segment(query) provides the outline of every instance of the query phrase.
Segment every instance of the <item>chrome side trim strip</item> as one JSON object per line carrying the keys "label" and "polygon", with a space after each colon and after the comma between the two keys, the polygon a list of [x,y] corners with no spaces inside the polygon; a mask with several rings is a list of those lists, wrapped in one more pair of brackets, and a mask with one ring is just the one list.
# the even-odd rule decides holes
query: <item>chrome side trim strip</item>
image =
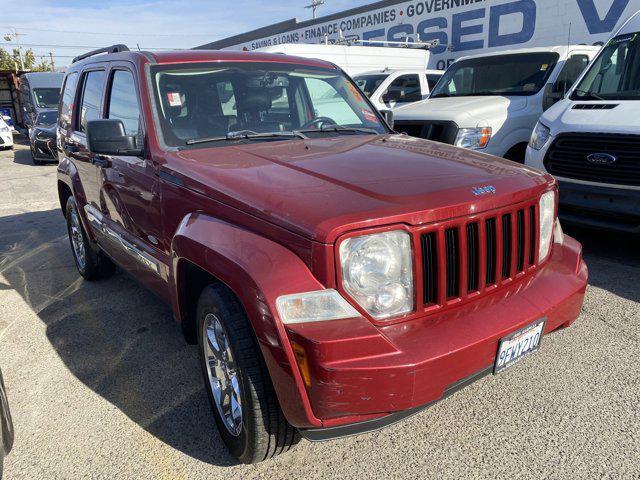
{"label": "chrome side trim strip", "polygon": [[94,228],[113,241],[117,244],[133,257],[140,263],[158,275],[161,275],[160,264],[157,260],[130,242],[126,240],[118,233],[105,225],[103,214],[91,205],[87,204],[84,208],[87,218],[92,226]]}

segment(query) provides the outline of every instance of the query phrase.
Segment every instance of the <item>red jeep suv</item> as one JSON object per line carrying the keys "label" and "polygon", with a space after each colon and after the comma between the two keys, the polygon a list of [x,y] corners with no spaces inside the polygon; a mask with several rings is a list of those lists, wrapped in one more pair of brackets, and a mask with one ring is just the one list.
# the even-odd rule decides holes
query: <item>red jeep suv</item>
{"label": "red jeep suv", "polygon": [[245,463],[261,461],[288,450],[301,437],[317,441],[376,430],[413,414],[488,373],[499,373],[538,350],[543,335],[571,324],[580,314],[588,275],[579,243],[563,234],[556,217],[557,185],[552,176],[492,156],[394,133],[390,114],[381,115],[342,70],[326,62],[287,56],[224,51],[131,52],[124,46],[114,46],[77,57],[65,76],[57,129],[59,195],[78,272],[89,281],[107,276],[118,265],[169,303],[189,342],[198,343],[205,383],[221,437],[233,455]]}

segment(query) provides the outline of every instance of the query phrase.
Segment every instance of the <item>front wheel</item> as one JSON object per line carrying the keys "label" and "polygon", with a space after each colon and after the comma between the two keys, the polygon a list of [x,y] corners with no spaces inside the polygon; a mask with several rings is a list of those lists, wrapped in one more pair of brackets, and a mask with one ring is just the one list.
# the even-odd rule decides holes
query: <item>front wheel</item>
{"label": "front wheel", "polygon": [[70,197],[67,202],[66,209],[67,228],[72,251],[76,266],[80,274],[87,280],[91,281],[109,277],[115,271],[115,265],[103,253],[95,251],[93,247],[88,240],[81,221],[80,216],[76,202],[74,198]]}
{"label": "front wheel", "polygon": [[251,326],[242,307],[234,295],[224,285],[216,284],[205,287],[199,299],[197,313],[200,356],[205,383],[220,436],[232,455],[245,464],[257,463],[287,451],[299,441],[299,433],[286,420],[279,406],[277,398]]}

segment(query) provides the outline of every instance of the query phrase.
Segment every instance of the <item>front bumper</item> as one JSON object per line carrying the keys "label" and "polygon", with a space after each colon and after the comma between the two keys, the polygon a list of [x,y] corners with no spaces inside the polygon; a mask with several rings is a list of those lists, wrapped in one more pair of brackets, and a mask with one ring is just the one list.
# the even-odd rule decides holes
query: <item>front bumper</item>
{"label": "front bumper", "polygon": [[545,334],[570,325],[578,316],[582,307],[588,274],[587,268],[581,256],[581,244],[566,236],[563,245],[556,244],[551,259],[533,274],[476,301],[448,311],[407,322],[379,328],[362,318],[286,326],[290,340],[302,346],[307,356],[311,375],[311,386],[306,390],[312,411],[322,423],[322,428],[299,426],[303,436],[313,440],[320,440],[375,430],[411,415],[491,371],[498,348],[500,339],[542,318],[547,318]]}
{"label": "front bumper", "polygon": [[564,222],[592,227],[626,232],[640,235],[640,189],[617,188],[613,186],[586,184],[560,180],[559,179],[559,216]]}
{"label": "front bumper", "polygon": [[36,138],[31,139],[32,153],[35,158],[41,160],[57,161],[56,138],[46,138],[42,139]]}

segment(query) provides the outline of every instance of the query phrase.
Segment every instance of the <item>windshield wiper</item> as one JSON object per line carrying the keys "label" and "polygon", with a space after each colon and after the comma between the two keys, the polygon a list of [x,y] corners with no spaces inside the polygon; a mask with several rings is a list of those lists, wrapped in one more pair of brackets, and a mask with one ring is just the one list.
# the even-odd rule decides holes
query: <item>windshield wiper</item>
{"label": "windshield wiper", "polygon": [[377,135],[380,134],[376,130],[364,127],[347,127],[339,125],[326,125],[328,126],[323,126],[319,129],[312,129],[297,131],[300,133],[307,133],[330,132],[334,132],[341,133],[339,132],[360,133],[364,133]]}
{"label": "windshield wiper", "polygon": [[432,95],[428,98],[447,98],[455,96],[447,93],[439,93],[437,94]]}
{"label": "windshield wiper", "polygon": [[300,131],[272,132],[260,133],[250,130],[243,130],[239,131],[233,131],[228,133],[224,136],[195,139],[186,140],[186,145],[192,145],[204,143],[224,141],[228,141],[248,139],[250,140],[257,139],[284,138],[296,138],[305,139],[309,138]]}
{"label": "windshield wiper", "polygon": [[606,101],[606,99],[592,91],[579,89],[576,89],[575,92],[584,96],[581,100],[585,100],[585,98],[584,97],[590,97],[590,98],[602,101]]}

